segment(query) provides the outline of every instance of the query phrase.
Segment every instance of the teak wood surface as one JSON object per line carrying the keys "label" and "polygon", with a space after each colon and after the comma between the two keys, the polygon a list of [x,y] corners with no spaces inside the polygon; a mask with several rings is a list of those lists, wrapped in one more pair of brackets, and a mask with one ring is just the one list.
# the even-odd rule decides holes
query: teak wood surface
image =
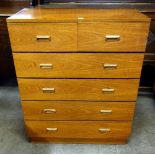
{"label": "teak wood surface", "polygon": [[[103,53],[105,54],[97,53],[99,54],[91,53],[21,53],[13,53],[14,61],[15,64],[17,77],[26,77],[33,78],[31,77],[42,78],[96,78],[140,78],[141,70],[141,68],[143,61],[144,54],[115,54],[109,53],[111,54]],[[41,68],[39,64],[52,65],[51,67],[47,68]],[[103,66],[107,64],[116,65],[118,65],[115,67],[109,68]]]}
{"label": "teak wood surface", "polygon": [[[110,121],[109,122],[105,121],[26,121],[27,132],[28,136],[32,137],[49,138],[69,138],[74,139],[78,138],[91,139],[102,139],[102,140],[106,139],[107,141],[113,139],[126,139],[129,137],[131,130],[131,122],[129,121],[124,122],[124,121],[120,122]],[[101,132],[98,130],[102,128],[106,129],[110,129],[110,131],[106,132]],[[47,131],[47,128],[57,128],[57,131]]]}
{"label": "teak wood surface", "polygon": [[[144,52],[148,35],[149,23],[133,23],[125,22],[119,21],[121,22],[116,22],[110,23],[112,22],[96,23],[81,23],[77,24],[73,23],[38,23],[40,24],[32,23],[8,24],[8,28],[13,52],[79,52],[120,52]],[[115,35],[119,36],[119,39],[106,39],[106,35]],[[48,36],[50,39],[37,39],[37,36]]]}
{"label": "teak wood surface", "polygon": [[104,120],[108,120],[119,121],[117,120],[131,121],[133,118],[135,106],[135,102],[89,102],[69,101],[22,101],[22,106],[25,120],[53,120]]}
{"label": "teak wood surface", "polygon": [[[145,51],[146,43],[148,35],[149,27],[149,23],[125,23],[121,22],[116,22],[110,23],[112,22],[96,23],[82,23],[78,24],[78,50],[81,51],[99,51],[104,52],[102,51],[109,52],[140,52]],[[121,38],[114,40],[110,39],[106,39],[106,35],[117,35]]]}
{"label": "teak wood surface", "polygon": [[[22,101],[23,100],[87,100],[106,101],[136,101],[139,82],[139,80],[133,79],[18,79],[19,88]],[[56,90],[53,92],[43,92],[42,89],[44,88],[53,88]],[[114,92],[102,92],[102,89],[114,89]]]}
{"label": "teak wood surface", "polygon": [[[136,10],[130,9],[131,10],[121,9],[106,10],[102,9],[37,9],[25,9],[7,19],[9,32],[12,48],[14,52],[49,52],[56,51],[54,52],[69,51],[71,52],[76,51],[88,51],[121,52],[144,52],[146,43],[147,35],[149,28],[149,24],[150,18],[140,13]],[[119,35],[121,39],[110,41],[105,39],[105,35]],[[36,40],[36,35],[46,35],[50,36],[51,40]],[[38,24],[36,23],[41,22]]]}
{"label": "teak wood surface", "polygon": [[24,9],[7,19],[10,38],[12,47],[18,82],[22,103],[27,133],[28,137],[34,142],[78,143],[91,143],[122,144],[127,142],[131,132],[132,122],[138,90],[140,73],[149,29],[150,18],[140,13],[137,10],[129,9],[48,9],[30,8],[32,9]]}
{"label": "teak wood surface", "polygon": [[106,139],[102,138],[83,138],[85,137],[81,138],[59,138],[43,137],[28,137],[28,141],[30,142],[37,143],[44,143],[42,142],[46,143],[63,144],[67,144],[65,143],[70,144],[111,144],[109,145],[114,144],[120,144],[122,145],[127,144],[128,140],[129,137],[123,138],[124,139],[114,138],[108,138],[110,139],[104,138]]}
{"label": "teak wood surface", "polygon": [[20,11],[7,19],[8,23],[25,22],[31,22],[29,23],[38,22],[55,22],[53,23],[60,22],[64,23],[71,22],[106,22],[104,21],[115,22],[119,21],[126,22],[128,21],[133,22],[149,22],[150,20],[150,18],[149,18],[135,9],[91,9],[87,8],[83,9],[81,8],[77,9],[75,8],[71,9],[59,8],[61,9],[36,8],[32,8],[27,9],[24,9]]}
{"label": "teak wood surface", "polygon": [[[23,23],[21,24],[17,24],[9,25],[8,28],[11,42],[12,50],[18,52],[23,52],[21,51],[29,52],[27,51],[36,52],[40,52],[38,51],[44,52],[61,51],[59,52],[66,51],[76,51],[77,49],[77,25],[73,23],[63,24],[56,24],[58,23],[52,24],[41,23],[37,24],[29,24]],[[47,36],[50,38],[48,39],[37,39],[37,36]]]}

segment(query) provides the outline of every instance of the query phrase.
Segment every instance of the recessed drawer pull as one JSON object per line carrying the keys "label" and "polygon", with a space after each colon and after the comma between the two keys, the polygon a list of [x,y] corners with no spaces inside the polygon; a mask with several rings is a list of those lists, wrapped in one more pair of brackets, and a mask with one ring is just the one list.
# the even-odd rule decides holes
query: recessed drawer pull
{"label": "recessed drawer pull", "polygon": [[55,88],[42,88],[43,93],[54,93],[55,92]]}
{"label": "recessed drawer pull", "polygon": [[108,42],[108,40],[111,41],[109,40],[114,41],[119,41],[120,39],[120,35],[106,35],[105,38]]}
{"label": "recessed drawer pull", "polygon": [[111,131],[111,129],[109,128],[101,128],[98,130],[102,133],[106,133]]}
{"label": "recessed drawer pull", "polygon": [[56,128],[46,128],[46,131],[53,132],[55,132],[59,130]]}
{"label": "recessed drawer pull", "polygon": [[51,36],[47,35],[37,35],[36,38],[38,40],[46,40],[50,41],[51,40]]}
{"label": "recessed drawer pull", "polygon": [[106,69],[116,69],[117,68],[117,64],[105,64],[107,63],[103,64],[103,67]]}
{"label": "recessed drawer pull", "polygon": [[100,114],[101,113],[111,114],[112,112],[112,110],[100,110]]}
{"label": "recessed drawer pull", "polygon": [[103,87],[102,92],[114,92],[116,90],[112,88],[104,88]]}
{"label": "recessed drawer pull", "polygon": [[44,109],[43,112],[47,114],[54,113],[56,113],[56,109]]}
{"label": "recessed drawer pull", "polygon": [[51,64],[40,64],[40,68],[43,69],[52,69],[53,67],[53,65]]}

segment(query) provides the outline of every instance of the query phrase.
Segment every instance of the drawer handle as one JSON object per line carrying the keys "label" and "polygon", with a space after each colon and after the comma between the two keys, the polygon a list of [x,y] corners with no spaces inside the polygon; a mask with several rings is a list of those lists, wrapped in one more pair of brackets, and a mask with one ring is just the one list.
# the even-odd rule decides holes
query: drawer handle
{"label": "drawer handle", "polygon": [[55,88],[42,88],[43,93],[54,93],[55,92]]}
{"label": "drawer handle", "polygon": [[106,35],[105,38],[106,41],[119,41],[120,39],[120,35]]}
{"label": "drawer handle", "polygon": [[100,127],[99,132],[104,133],[110,132],[112,130],[109,128],[101,128]]}
{"label": "drawer handle", "polygon": [[53,132],[55,132],[59,130],[56,128],[46,128],[46,131]]}
{"label": "drawer handle", "polygon": [[37,41],[42,40],[46,40],[50,41],[51,40],[51,36],[47,35],[37,35],[36,37]]}
{"label": "drawer handle", "polygon": [[47,114],[54,113],[56,113],[56,109],[44,109],[43,112]]}
{"label": "drawer handle", "polygon": [[53,67],[53,65],[51,64],[40,64],[40,68],[43,69],[52,69]]}
{"label": "drawer handle", "polygon": [[102,92],[114,92],[116,90],[113,88],[104,88],[103,87]]}
{"label": "drawer handle", "polygon": [[117,68],[117,64],[105,64],[107,63],[103,64],[103,67],[106,69],[116,69]]}
{"label": "drawer handle", "polygon": [[100,114],[101,113],[111,114],[112,112],[112,110],[100,110]]}

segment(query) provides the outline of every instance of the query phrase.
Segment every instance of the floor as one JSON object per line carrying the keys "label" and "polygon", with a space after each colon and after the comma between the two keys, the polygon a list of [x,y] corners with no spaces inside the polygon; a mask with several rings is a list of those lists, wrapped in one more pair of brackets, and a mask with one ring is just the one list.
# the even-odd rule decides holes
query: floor
{"label": "floor", "polygon": [[133,132],[128,144],[124,145],[92,145],[86,144],[88,145],[72,144],[35,144],[29,143],[26,139],[24,129],[23,119],[20,102],[18,91],[17,87],[0,87],[0,153],[44,153],[59,154],[63,153],[66,154],[70,154],[75,153],[80,154],[97,153],[95,154],[121,153],[155,153],[155,100],[153,96],[141,95],[138,98],[135,117],[134,122],[133,128]]}

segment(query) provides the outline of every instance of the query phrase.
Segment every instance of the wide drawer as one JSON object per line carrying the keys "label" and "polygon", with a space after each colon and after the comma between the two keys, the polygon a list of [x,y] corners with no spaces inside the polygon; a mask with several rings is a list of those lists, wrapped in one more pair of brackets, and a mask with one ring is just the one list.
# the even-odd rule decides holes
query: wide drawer
{"label": "wide drawer", "polygon": [[8,28],[13,52],[50,52],[55,51],[60,52],[65,51],[69,52],[70,51],[76,51],[77,49],[77,26],[76,24],[66,23],[67,24],[56,23],[52,24],[48,23],[41,23],[37,24],[33,23],[30,24],[24,23],[22,24],[8,24]]}
{"label": "wide drawer", "polygon": [[51,138],[56,139],[54,138],[73,139],[84,139],[88,138],[93,140],[92,141],[96,139],[106,139],[108,142],[108,140],[117,139],[124,139],[129,137],[131,130],[131,122],[125,122],[99,121],[25,121],[26,125],[27,133],[29,137],[36,137],[43,138],[41,137],[47,138]]}
{"label": "wide drawer", "polygon": [[59,78],[139,78],[140,76],[141,68],[143,60],[144,54],[115,54],[95,53],[97,54],[89,53],[83,53],[79,54],[75,53],[47,53],[13,53],[17,77],[26,77]]}
{"label": "wide drawer", "polygon": [[145,49],[147,38],[148,33],[149,23],[140,23],[112,22],[106,22],[102,23],[79,23],[78,26],[78,50],[81,51],[95,51],[114,52],[143,52]]}
{"label": "wide drawer", "polygon": [[22,104],[24,115],[25,120],[132,120],[133,118],[134,111],[135,107],[135,102],[89,102],[69,101],[22,101]]}
{"label": "wide drawer", "polygon": [[139,83],[139,79],[18,79],[18,82],[20,91],[21,99],[24,100],[97,100],[97,101],[101,100],[112,101],[135,101],[137,97],[137,92]]}

